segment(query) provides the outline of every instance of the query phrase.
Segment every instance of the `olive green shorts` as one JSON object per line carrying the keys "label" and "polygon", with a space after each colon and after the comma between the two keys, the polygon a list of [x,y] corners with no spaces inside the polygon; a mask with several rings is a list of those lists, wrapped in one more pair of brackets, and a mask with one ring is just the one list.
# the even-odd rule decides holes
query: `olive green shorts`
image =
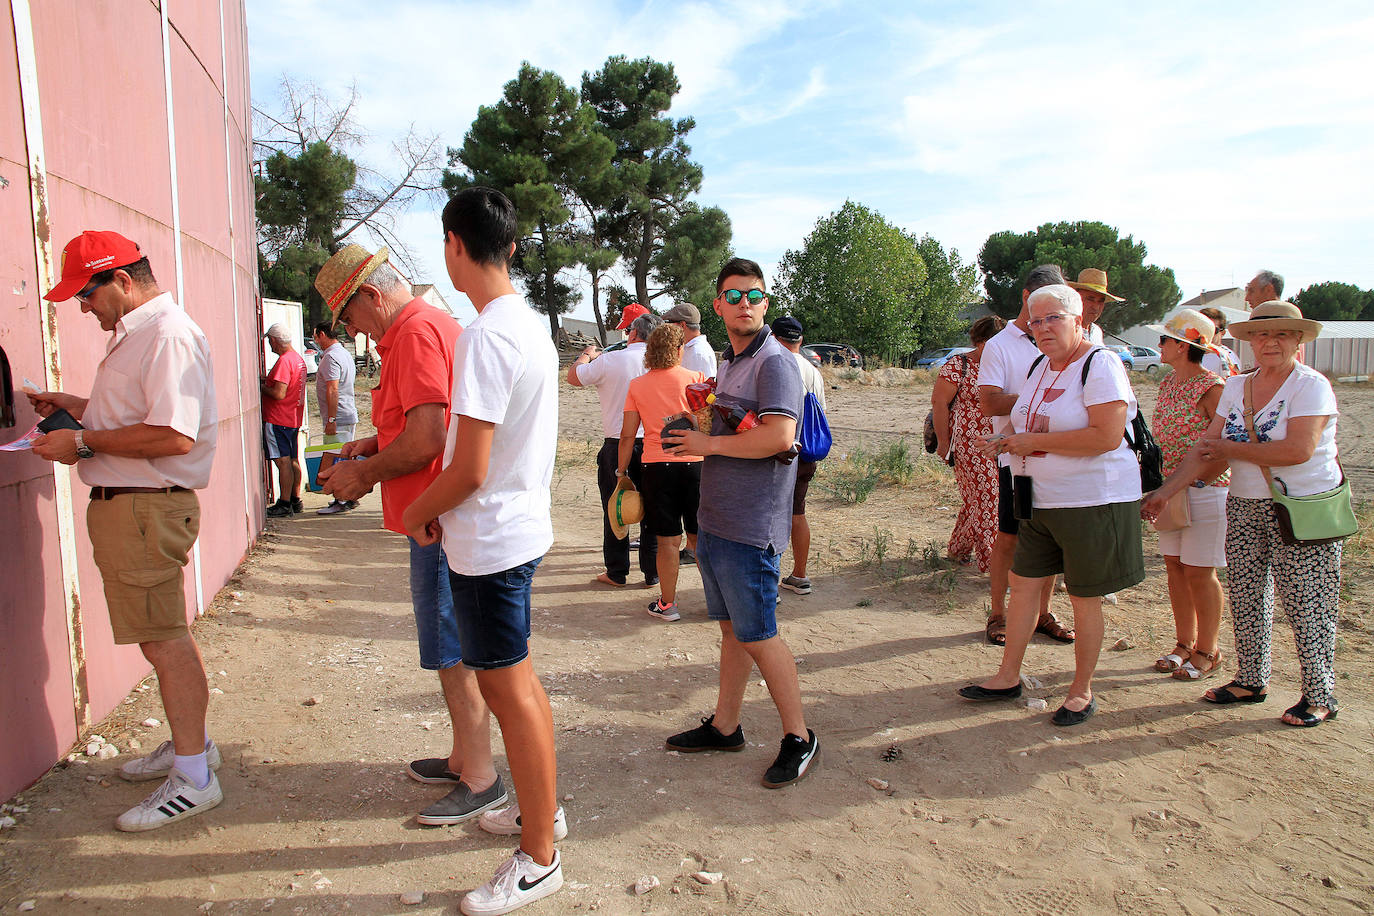
{"label": "olive green shorts", "polygon": [[194,490],[169,493],[122,494],[106,500],[92,499],[87,510],[87,526],[97,567],[101,574],[115,644],[132,644],[173,640],[188,633],[187,617],[182,570],[198,534],[200,517],[199,503]]}
{"label": "olive green shorts", "polygon": [[1141,536],[1140,503],[1136,501],[1079,508],[1034,509],[1030,520],[1021,522],[1012,568],[1016,575],[1028,578],[1041,578],[1063,573],[1068,594],[1079,597],[1099,597],[1140,583],[1145,577]]}

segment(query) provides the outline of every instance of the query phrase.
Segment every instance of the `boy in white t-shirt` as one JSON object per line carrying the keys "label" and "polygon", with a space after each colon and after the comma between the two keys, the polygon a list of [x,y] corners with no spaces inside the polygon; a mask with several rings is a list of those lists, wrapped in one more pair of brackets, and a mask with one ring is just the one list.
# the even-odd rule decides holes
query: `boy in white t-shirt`
{"label": "boy in white t-shirt", "polygon": [[453,197],[443,211],[445,263],[454,287],[468,296],[479,313],[455,345],[452,404],[442,473],[404,512],[403,525],[421,545],[443,537],[463,652],[463,665],[476,669],[478,685],[501,728],[520,805],[481,816],[480,825],[489,832],[520,835],[520,846],[489,882],[464,896],[460,909],[467,914],[505,913],[557,891],[563,884],[560,857],[553,844],[567,829],[556,800],[556,761],[551,707],[529,657],[530,597],[533,572],[552,543],[550,487],[557,435],[557,356],[544,323],[513,288],[508,267],[516,239],[516,211],[506,196],[487,188],[470,188]]}

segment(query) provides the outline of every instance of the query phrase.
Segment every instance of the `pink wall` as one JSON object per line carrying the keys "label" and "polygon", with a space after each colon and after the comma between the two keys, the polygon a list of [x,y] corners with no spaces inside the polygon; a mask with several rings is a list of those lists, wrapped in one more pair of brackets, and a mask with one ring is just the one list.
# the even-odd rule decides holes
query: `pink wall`
{"label": "pink wall", "polygon": [[[0,339],[19,387],[23,375],[43,383],[43,325],[37,299],[50,280],[39,276],[24,120],[20,64],[16,49],[16,4],[25,3],[31,16],[47,195],[47,236],[56,270],[65,241],[87,228],[117,229],[140,244],[165,291],[181,290],[182,303],[210,339],[217,389],[219,440],[210,487],[200,493],[205,524],[200,540],[202,593],[207,604],[233,571],[263,525],[259,400],[257,395],[258,337],[247,53],[243,0],[206,0],[171,5],[166,60],[160,9],[148,0],[0,0],[0,80]],[[26,454],[0,453],[0,530],[6,541],[5,584],[0,589],[0,755],[0,799],[8,798],[38,777],[80,738],[63,581],[54,475],[51,466]],[[105,716],[149,669],[137,648],[113,646],[100,581],[85,532],[85,492],[74,475],[71,506],[85,658],[84,680],[91,722]],[[107,336],[72,301],[57,305],[55,326],[64,390],[88,394]],[[170,68],[177,182],[171,181],[165,68]],[[15,429],[0,430],[0,443],[14,438],[36,420],[21,396]],[[71,49],[101,47],[111,34],[121,35],[122,52],[116,55],[74,53]],[[186,569],[188,612],[194,614],[196,595],[193,566]]]}

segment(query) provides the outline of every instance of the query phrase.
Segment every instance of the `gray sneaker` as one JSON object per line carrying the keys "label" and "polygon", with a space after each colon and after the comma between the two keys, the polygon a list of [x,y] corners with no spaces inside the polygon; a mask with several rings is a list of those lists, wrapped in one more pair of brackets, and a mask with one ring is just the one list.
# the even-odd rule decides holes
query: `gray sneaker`
{"label": "gray sneaker", "polygon": [[813,589],[809,578],[792,576],[782,578],[780,582],[781,587],[789,590],[799,595],[809,595]]}
{"label": "gray sneaker", "polygon": [[[119,769],[119,775],[126,780],[136,782],[169,777],[175,761],[175,750],[172,740],[167,740],[150,754],[127,762]],[[207,765],[212,771],[220,768],[222,761],[219,749],[211,739],[206,746]]]}
{"label": "gray sneaker", "polygon": [[507,803],[508,795],[499,774],[496,780],[486,791],[475,794],[467,784],[461,782],[445,797],[423,809],[416,817],[417,822],[423,825],[439,826],[456,824]]}

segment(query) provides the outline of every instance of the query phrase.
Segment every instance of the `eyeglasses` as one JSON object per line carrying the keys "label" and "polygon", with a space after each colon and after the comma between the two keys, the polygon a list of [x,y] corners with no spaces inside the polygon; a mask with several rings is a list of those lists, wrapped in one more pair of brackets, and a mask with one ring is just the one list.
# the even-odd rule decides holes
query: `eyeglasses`
{"label": "eyeglasses", "polygon": [[80,291],[74,294],[74,298],[82,302],[87,302],[94,292],[109,281],[102,282],[93,282],[89,284]]}
{"label": "eyeglasses", "polygon": [[1045,316],[1039,319],[1033,319],[1028,322],[1028,327],[1033,330],[1037,329],[1043,326],[1046,327],[1057,324],[1066,319],[1076,317],[1065,313],[1054,313]]}
{"label": "eyeglasses", "polygon": [[749,306],[755,306],[762,302],[768,296],[764,291],[757,289],[743,291],[736,289],[728,289],[721,292],[721,297],[730,305],[738,305],[742,299],[747,298]]}

